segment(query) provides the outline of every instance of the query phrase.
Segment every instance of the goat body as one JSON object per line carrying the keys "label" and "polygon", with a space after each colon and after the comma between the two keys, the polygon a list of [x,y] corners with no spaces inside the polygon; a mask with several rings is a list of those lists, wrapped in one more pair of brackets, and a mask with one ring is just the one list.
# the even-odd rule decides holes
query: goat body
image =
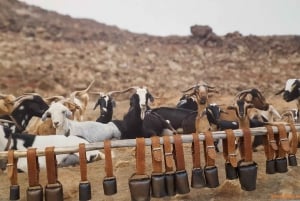
{"label": "goat body", "polygon": [[56,102],[51,104],[49,108],[42,117],[42,120],[45,120],[50,115],[53,125],[56,129],[56,134],[69,136],[70,135],[74,135],[82,137],[90,142],[96,142],[103,141],[107,139],[118,139],[122,136],[119,130],[112,122],[105,124],[97,122],[89,121],[84,121],[80,122],[68,119],[72,114],[70,110],[61,103],[60,102]]}
{"label": "goat body", "polygon": [[[27,148],[31,147],[39,149],[44,149],[52,146],[61,148],[71,146],[77,146],[81,143],[88,144],[88,141],[82,138],[75,136],[65,137],[67,136],[60,135],[38,136],[30,134],[17,134],[7,133],[10,132],[6,130],[0,125],[0,150],[4,150],[7,145],[9,136],[10,134],[12,138],[12,142],[8,148],[18,150],[27,150]],[[56,156],[58,166],[67,166],[74,165],[79,163],[78,154],[77,152],[71,155],[69,154],[60,154]],[[27,173],[27,158],[18,158],[18,168],[23,171]],[[87,151],[87,159],[90,161],[96,157],[100,156],[100,151]],[[42,157],[38,157],[39,163],[40,168],[46,168],[45,160],[45,156],[40,156]],[[76,155],[77,157],[72,156]]]}

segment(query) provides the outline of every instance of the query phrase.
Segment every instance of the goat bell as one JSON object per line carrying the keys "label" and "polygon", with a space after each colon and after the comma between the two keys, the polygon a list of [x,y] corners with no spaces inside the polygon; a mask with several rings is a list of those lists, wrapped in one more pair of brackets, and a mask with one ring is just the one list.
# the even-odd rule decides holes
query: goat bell
{"label": "goat bell", "polygon": [[254,161],[252,164],[248,165],[241,165],[241,164],[239,161],[238,167],[238,171],[239,181],[242,189],[248,191],[252,191],[256,189],[257,169],[258,170],[257,164]]}
{"label": "goat bell", "polygon": [[176,171],[175,176],[175,178],[176,190],[178,194],[185,194],[190,192],[188,177],[188,175],[186,171],[187,170],[179,170],[181,171]]}
{"label": "goat bell", "polygon": [[174,196],[176,193],[175,176],[175,173],[173,172],[166,172],[165,175],[166,191],[168,196]]}
{"label": "goat bell", "polygon": [[191,183],[191,187],[194,188],[199,188],[204,187],[206,186],[206,182],[203,169],[201,168],[193,168],[192,170]]}
{"label": "goat bell", "polygon": [[210,188],[217,188],[215,187],[219,186],[218,171],[217,167],[216,166],[213,166],[209,167],[205,167],[204,170],[206,181],[206,186]]}
{"label": "goat bell", "polygon": [[79,185],[79,199],[80,201],[84,201],[91,200],[91,186],[90,182],[86,181],[82,182],[80,182]]}
{"label": "goat bell", "polygon": [[103,180],[103,186],[104,194],[107,195],[112,195],[117,193],[117,184],[116,177],[105,177]]}
{"label": "goat bell", "polygon": [[154,197],[158,198],[163,197],[167,195],[166,186],[165,174],[161,173],[152,173],[151,178],[152,197]]}
{"label": "goat bell", "polygon": [[275,159],[275,163],[276,171],[279,173],[284,173],[288,171],[287,164],[287,158],[285,157],[281,158],[277,158]]}
{"label": "goat bell", "polygon": [[11,201],[18,200],[20,199],[20,186],[18,185],[11,185],[10,188],[10,196],[9,196]]}
{"label": "goat bell", "polygon": [[46,185],[45,190],[45,200],[48,201],[53,201],[51,200],[59,201],[63,201],[63,188],[61,184],[61,183],[57,182],[59,183],[54,184],[50,184]]}
{"label": "goat bell", "polygon": [[239,178],[238,177],[238,175],[237,168],[232,166],[231,163],[226,162],[225,164],[225,168],[226,178],[227,179],[231,180]]}
{"label": "goat bell", "polygon": [[150,201],[150,196],[151,182],[150,178],[146,175],[137,175],[135,174],[131,176],[129,180],[129,187],[131,195],[131,200],[134,201]]}
{"label": "goat bell", "polygon": [[43,187],[41,185],[37,185],[39,186],[29,187],[27,189],[26,200],[29,201],[43,201]]}
{"label": "goat bell", "polygon": [[271,160],[267,160],[266,163],[266,174],[272,174],[276,173],[275,160],[273,159]]}
{"label": "goat bell", "polygon": [[289,154],[288,156],[288,160],[289,166],[297,166],[297,160],[295,155],[293,154]]}

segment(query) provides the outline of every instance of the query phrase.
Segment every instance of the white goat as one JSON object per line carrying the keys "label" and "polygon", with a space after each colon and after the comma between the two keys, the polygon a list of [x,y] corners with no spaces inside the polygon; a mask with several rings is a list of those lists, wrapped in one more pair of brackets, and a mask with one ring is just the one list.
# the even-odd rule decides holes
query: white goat
{"label": "white goat", "polygon": [[[0,150],[10,149],[23,150],[27,150],[27,148],[32,147],[43,150],[47,147],[53,146],[63,148],[61,147],[77,146],[81,143],[89,144],[88,141],[80,137],[75,136],[71,136],[67,137],[63,135],[57,135],[39,136],[28,134],[13,134],[2,126],[0,125]],[[58,166],[67,166],[74,165],[79,163],[79,156],[78,152],[70,154],[60,154],[56,156]],[[88,162],[90,162],[97,158],[102,158],[104,154],[97,150],[93,151],[87,151],[86,153]],[[23,170],[21,171],[27,172],[27,159],[23,157],[18,159],[18,169]],[[44,155],[39,157],[39,164],[40,168],[46,168],[45,159]]]}
{"label": "white goat", "polygon": [[72,116],[72,112],[65,106],[59,102],[53,102],[48,109],[42,116],[42,120],[44,120],[48,117],[52,117],[51,118],[53,125],[56,130],[56,134],[65,135],[65,136],[74,135],[82,137],[90,142],[96,142],[103,141],[107,139],[120,139],[121,133],[116,125],[111,122],[105,124],[97,122],[91,121],[84,121],[80,122],[69,119],[68,118]]}

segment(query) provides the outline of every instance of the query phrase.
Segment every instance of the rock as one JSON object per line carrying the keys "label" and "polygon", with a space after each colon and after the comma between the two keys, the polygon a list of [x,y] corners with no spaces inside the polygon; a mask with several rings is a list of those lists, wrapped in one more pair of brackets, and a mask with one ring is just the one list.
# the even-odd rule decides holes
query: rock
{"label": "rock", "polygon": [[212,28],[206,25],[202,26],[203,25],[194,25],[193,27],[192,25],[190,29],[193,37],[204,38],[205,38],[209,35],[213,33]]}

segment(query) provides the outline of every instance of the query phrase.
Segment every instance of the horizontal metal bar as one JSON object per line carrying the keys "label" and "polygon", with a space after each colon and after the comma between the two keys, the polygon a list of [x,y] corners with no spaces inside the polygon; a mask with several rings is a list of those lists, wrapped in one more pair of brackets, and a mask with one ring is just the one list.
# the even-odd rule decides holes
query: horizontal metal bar
{"label": "horizontal metal bar", "polygon": [[[111,143],[111,147],[113,148],[128,147],[135,147],[136,145],[136,139],[126,139],[124,140],[112,140]],[[78,152],[79,148],[79,146],[68,146],[64,147],[55,147],[54,151],[56,155],[57,154],[66,154],[71,153]],[[94,143],[86,144],[86,150],[89,151],[95,150],[99,150],[104,148],[104,143],[102,142],[98,142]],[[267,133],[267,129],[264,127],[258,127],[256,128],[251,128],[250,130],[252,135],[255,136],[264,135]],[[225,131],[214,131],[216,132],[212,132],[214,140],[215,139],[225,139],[226,135]],[[193,140],[192,134],[182,134],[182,142],[185,143],[191,143]],[[14,155],[15,153],[15,157],[26,157],[28,151],[24,150],[15,150]],[[242,137],[243,133],[241,129],[236,129],[232,131],[236,137]],[[6,159],[7,157],[7,151],[2,151],[4,152],[0,152],[0,159]],[[37,149],[37,155],[40,156],[44,156],[45,154],[45,150],[39,149]],[[151,146],[151,139],[146,137],[145,142],[146,146]],[[272,126],[272,127],[274,134],[278,134],[278,130],[277,126]],[[200,132],[199,139],[200,141],[204,141],[205,137],[202,132],[201,134]],[[290,127],[287,123],[285,126],[287,132],[291,131]],[[300,132],[300,124],[295,124],[295,126],[298,132]],[[170,142],[174,144],[174,141],[173,136],[170,136]],[[160,144],[163,144],[163,139],[164,138],[160,137]]]}

